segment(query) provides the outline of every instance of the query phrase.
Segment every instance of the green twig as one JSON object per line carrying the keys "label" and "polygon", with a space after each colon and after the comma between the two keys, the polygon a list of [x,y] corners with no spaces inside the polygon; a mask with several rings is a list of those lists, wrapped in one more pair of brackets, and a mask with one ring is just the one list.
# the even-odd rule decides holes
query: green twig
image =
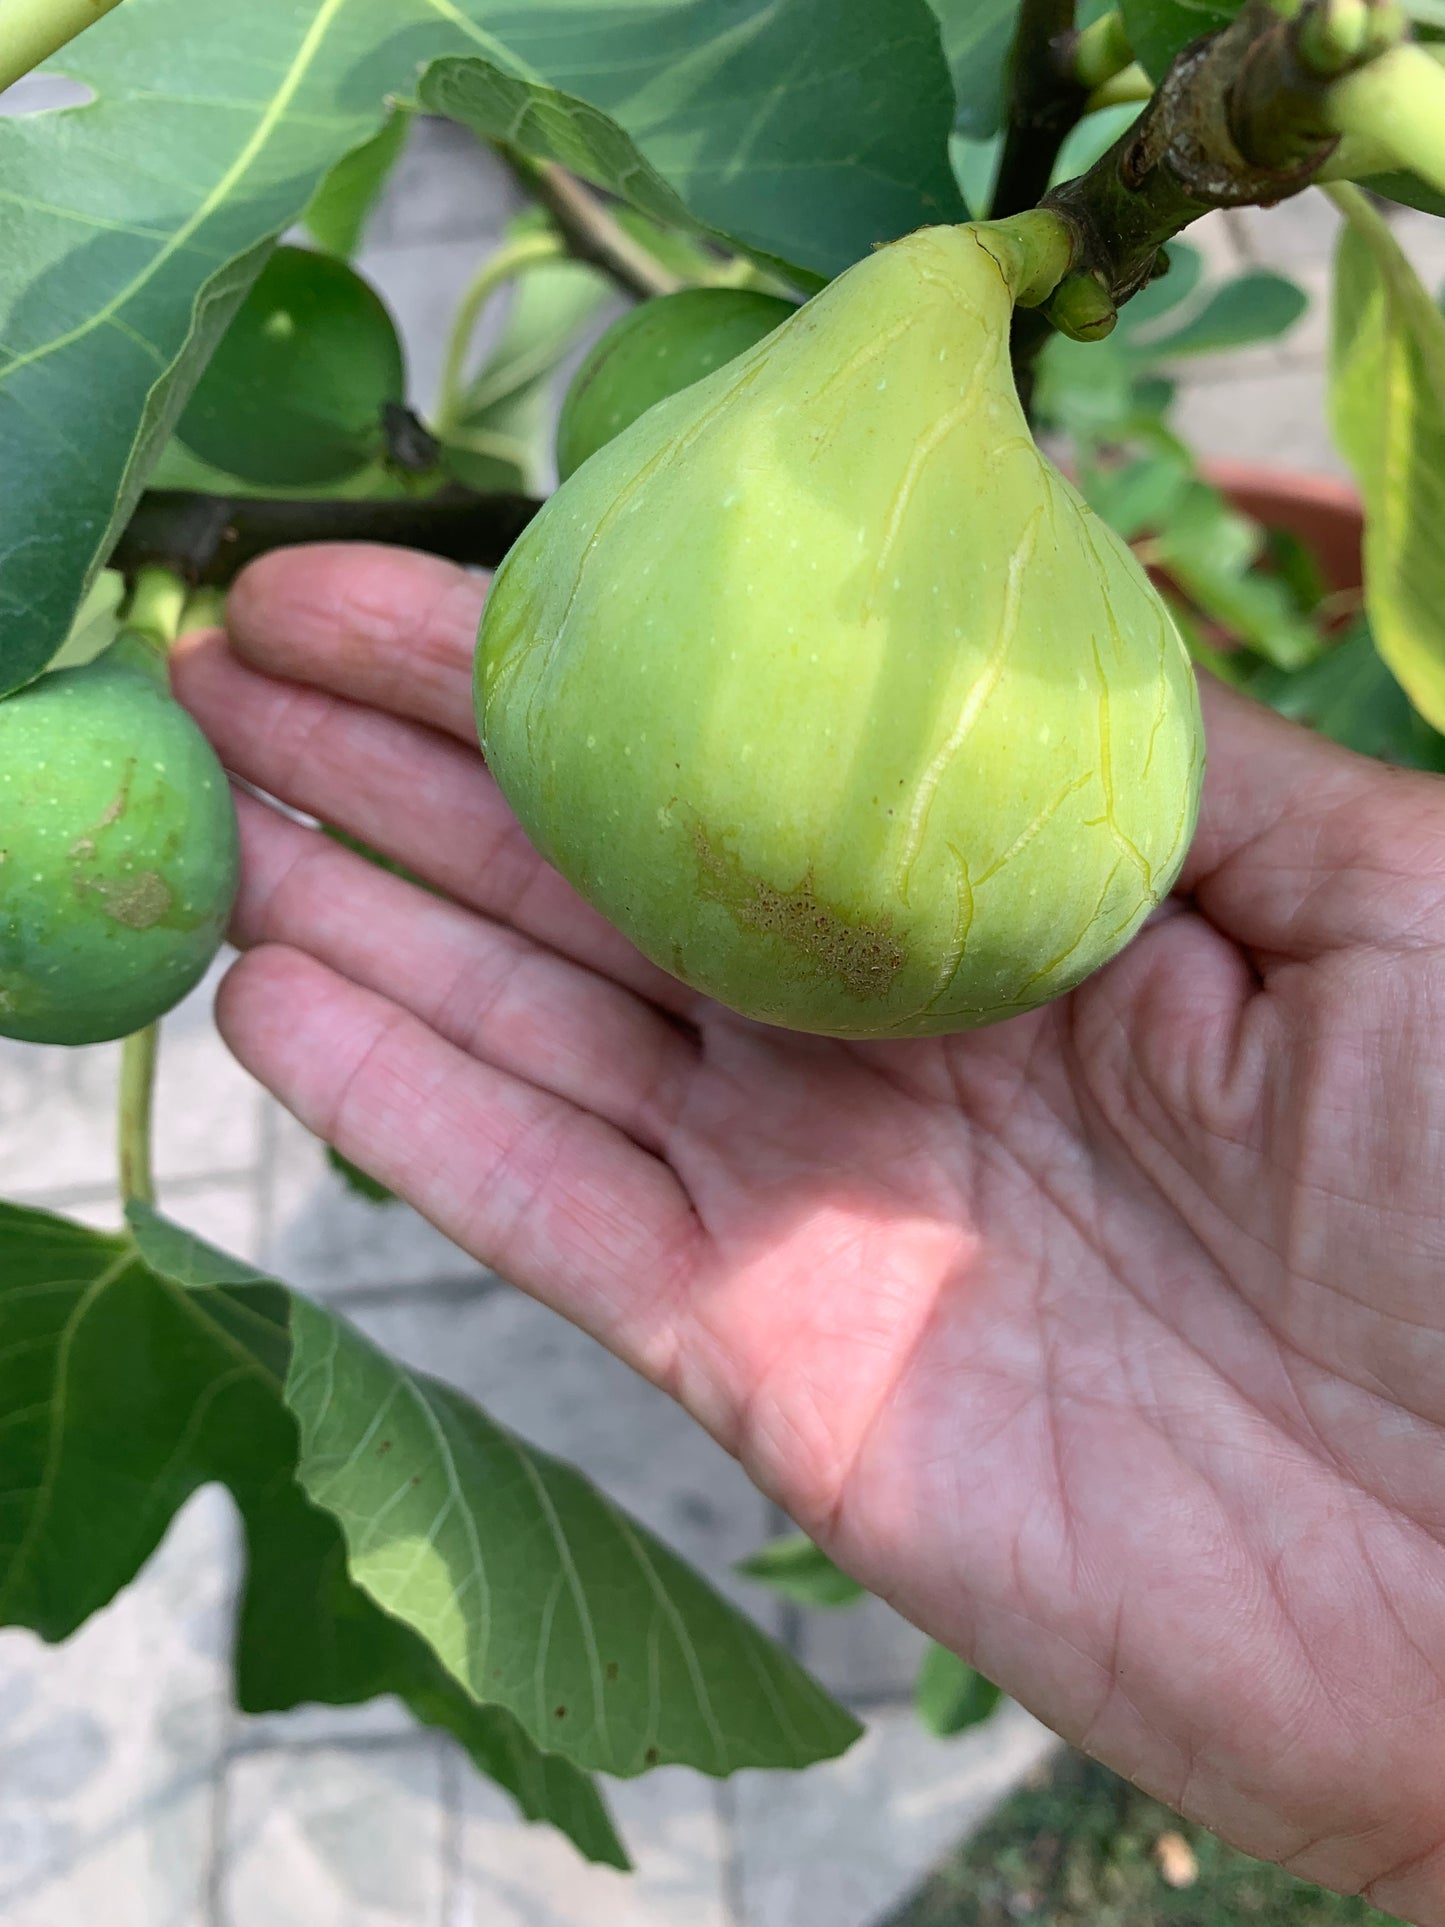
{"label": "green twig", "polygon": [[1212,208],[1276,203],[1308,186],[1337,145],[1328,105],[1339,80],[1311,72],[1301,54],[1300,35],[1311,11],[1283,18],[1267,0],[1248,0],[1232,24],[1182,50],[1139,118],[1086,174],[1048,193],[1044,200],[1073,223],[1078,239],[1076,271],[1060,289],[1049,315],[1071,333],[1075,316],[1084,315],[1086,337],[1106,333],[1108,316],[1099,295],[1118,305],[1140,291],[1157,272],[1162,245]]}
{"label": "green twig", "polygon": [[96,20],[119,4],[119,0],[6,0],[0,15],[0,92],[4,90],[55,54]]}
{"label": "green twig", "polygon": [[678,290],[684,283],[628,234],[591,190],[555,162],[540,162],[502,143],[497,148],[527,193],[551,214],[573,257],[598,267],[639,300]]}
{"label": "green twig", "polygon": [[444,439],[455,428],[464,407],[468,355],[479,317],[494,293],[533,265],[559,258],[567,252],[560,235],[551,231],[521,236],[497,249],[482,265],[459,301],[448,342],[434,422],[435,434]]}
{"label": "green twig", "polygon": [[119,1183],[123,1202],[154,1203],[156,1195],[152,1160],[151,1129],[160,1025],[153,1024],[123,1040],[118,1116]]}

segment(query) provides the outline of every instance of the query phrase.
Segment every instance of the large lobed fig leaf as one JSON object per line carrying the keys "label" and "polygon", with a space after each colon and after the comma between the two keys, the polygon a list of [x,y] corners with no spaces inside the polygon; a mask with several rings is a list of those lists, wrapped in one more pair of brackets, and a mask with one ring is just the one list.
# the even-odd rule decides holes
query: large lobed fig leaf
{"label": "large lobed fig leaf", "polygon": [[643,416],[561,487],[507,558],[484,616],[477,659],[478,724],[490,766],[536,847],[655,962],[738,1012],[805,1031],[857,1037],[943,1033],[1000,1019],[1064,992],[1116,953],[1172,885],[1194,828],[1203,746],[1193,671],[1172,620],[1131,554],[1033,444],[1013,383],[1008,351],[1012,296],[984,229],[923,229],[855,266],[749,353]]}

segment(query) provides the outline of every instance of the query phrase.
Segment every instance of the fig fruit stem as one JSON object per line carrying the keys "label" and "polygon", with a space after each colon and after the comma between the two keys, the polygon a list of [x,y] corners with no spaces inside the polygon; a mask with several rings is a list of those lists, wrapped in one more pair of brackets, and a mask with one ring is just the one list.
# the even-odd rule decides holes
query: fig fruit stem
{"label": "fig fruit stem", "polygon": [[122,1202],[154,1204],[156,1196],[152,1154],[152,1123],[155,1081],[159,1042],[159,1024],[153,1024],[123,1040],[118,1111],[118,1171]]}
{"label": "fig fruit stem", "polygon": [[6,89],[56,53],[95,21],[118,5],[120,0],[7,0],[0,17],[0,92]]}
{"label": "fig fruit stem", "polygon": [[555,231],[521,236],[497,249],[482,265],[458,302],[447,346],[433,426],[437,435],[443,439],[456,428],[465,405],[467,363],[476,327],[483,310],[495,294],[531,267],[566,256],[567,249],[562,237]]}
{"label": "fig fruit stem", "polygon": [[152,565],[138,570],[122,620],[122,629],[144,639],[162,657],[168,654],[179,634],[189,591],[186,584],[167,567]]}
{"label": "fig fruit stem", "polygon": [[1023,307],[1036,307],[1048,300],[1073,267],[1077,243],[1075,232],[1064,218],[1048,208],[1038,208],[1008,217],[975,225],[975,236],[997,262],[1014,303]]}
{"label": "fig fruit stem", "polygon": [[1335,128],[1349,140],[1365,143],[1392,156],[1394,164],[1407,169],[1441,192],[1445,192],[1445,68],[1423,46],[1400,45],[1338,82],[1331,91],[1328,108]]}

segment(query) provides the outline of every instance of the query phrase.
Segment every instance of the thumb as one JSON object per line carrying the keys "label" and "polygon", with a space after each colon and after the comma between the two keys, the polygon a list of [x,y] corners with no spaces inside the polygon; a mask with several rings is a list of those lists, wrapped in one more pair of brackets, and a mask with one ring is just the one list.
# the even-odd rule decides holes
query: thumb
{"label": "thumb", "polygon": [[1208,747],[1199,828],[1175,891],[1190,898],[1215,927],[1241,946],[1265,956],[1306,960],[1336,948],[1445,940],[1445,778],[1385,765],[1338,746],[1202,673],[1198,676]]}

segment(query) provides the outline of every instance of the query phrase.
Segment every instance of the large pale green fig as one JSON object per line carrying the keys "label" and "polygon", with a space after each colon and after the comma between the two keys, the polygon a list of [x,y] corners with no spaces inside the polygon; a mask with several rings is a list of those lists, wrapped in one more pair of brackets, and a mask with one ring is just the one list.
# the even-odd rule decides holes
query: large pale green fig
{"label": "large pale green fig", "polygon": [[570,385],[559,416],[556,446],[559,475],[563,480],[649,408],[701,379],[756,344],[797,311],[794,303],[753,289],[693,288],[649,299],[623,315],[605,331],[579,367]]}
{"label": "large pale green fig", "polygon": [[740,1013],[804,1031],[858,1038],[944,1033],[1001,1019],[1065,992],[1118,951],[1172,885],[1194,828],[1203,746],[1194,675],[1174,623],[1132,556],[1034,445],[1011,378],[1009,271],[987,228],[917,231],[857,264],[752,351],[642,417],[558,490],[510,554],[495,582],[481,629],[475,676],[480,734],[490,767],[536,848],[656,963]]}
{"label": "large pale green fig", "polygon": [[166,1012],[196,984],[219,948],[236,890],[238,853],[234,806],[225,774],[200,730],[163,687],[161,666],[146,667],[146,645],[125,635],[93,664],[46,675],[0,703],[0,1035],[37,1043],[86,1044],[128,1035]]}

